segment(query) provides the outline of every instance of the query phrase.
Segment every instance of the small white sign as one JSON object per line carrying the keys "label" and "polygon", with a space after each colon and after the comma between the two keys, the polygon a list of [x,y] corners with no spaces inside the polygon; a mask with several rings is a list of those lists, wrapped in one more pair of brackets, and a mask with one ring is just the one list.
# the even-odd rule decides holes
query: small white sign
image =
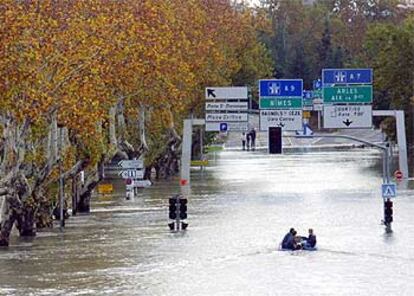
{"label": "small white sign", "polygon": [[323,109],[323,104],[315,103],[313,105],[313,110],[316,111],[322,111]]}
{"label": "small white sign", "polygon": [[[228,122],[227,125],[227,130],[230,131],[241,131],[239,132],[247,131],[248,129],[248,122]],[[206,131],[221,131],[220,126],[221,122],[206,122]]]}
{"label": "small white sign", "polygon": [[134,187],[143,188],[150,187],[152,185],[151,181],[147,180],[134,180],[132,184]]}
{"label": "small white sign", "polygon": [[205,95],[206,99],[213,99],[211,100],[218,99],[248,99],[248,91],[247,87],[206,87],[205,91]]}
{"label": "small white sign", "polygon": [[243,111],[248,110],[248,103],[246,102],[206,102],[206,106],[205,110],[208,111],[213,111],[211,110],[218,111]]}
{"label": "small white sign", "polygon": [[269,127],[281,127],[285,131],[294,131],[302,129],[302,110],[293,109],[289,110],[260,110],[260,131],[267,131]]}
{"label": "small white sign", "polygon": [[144,175],[144,170],[137,170],[131,169],[129,170],[125,170],[120,172],[119,175],[124,179],[143,179]]}
{"label": "small white sign", "polygon": [[372,105],[324,105],[324,128],[340,128],[344,129],[359,128],[372,128]]}
{"label": "small white sign", "polygon": [[118,165],[122,167],[123,168],[140,169],[142,169],[144,164],[142,160],[122,160],[118,162]]}
{"label": "small white sign", "polygon": [[246,113],[207,113],[206,116],[206,122],[244,122],[248,121],[248,114]]}

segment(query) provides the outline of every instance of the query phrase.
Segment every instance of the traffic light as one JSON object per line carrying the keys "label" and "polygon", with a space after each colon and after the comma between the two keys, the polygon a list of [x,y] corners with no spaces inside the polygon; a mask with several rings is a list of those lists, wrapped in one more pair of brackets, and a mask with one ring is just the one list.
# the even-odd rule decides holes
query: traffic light
{"label": "traffic light", "polygon": [[384,203],[384,221],[387,225],[388,224],[392,222],[393,222],[393,202],[389,199],[387,199]]}
{"label": "traffic light", "polygon": [[170,229],[170,230],[174,230],[175,228],[175,222],[171,222],[173,223],[169,223],[168,225]]}
{"label": "traffic light", "polygon": [[268,135],[269,151],[270,154],[281,154],[282,152],[282,131],[281,127],[269,127]]}
{"label": "traffic light", "polygon": [[181,228],[182,230],[186,230],[187,226],[188,228],[188,223],[181,222]]}
{"label": "traffic light", "polygon": [[171,219],[175,219],[177,218],[176,209],[176,198],[169,198],[169,218]]}
{"label": "traffic light", "polygon": [[180,199],[179,198],[180,212],[180,219],[184,219],[183,220],[187,218],[187,204],[188,200],[184,198]]}

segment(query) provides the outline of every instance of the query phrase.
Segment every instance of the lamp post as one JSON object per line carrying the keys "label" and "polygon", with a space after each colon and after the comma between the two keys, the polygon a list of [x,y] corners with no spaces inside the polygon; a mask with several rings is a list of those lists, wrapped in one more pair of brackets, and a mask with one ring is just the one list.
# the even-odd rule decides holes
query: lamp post
{"label": "lamp post", "polygon": [[59,137],[58,144],[58,154],[59,176],[59,204],[60,206],[59,211],[60,225],[60,229],[62,232],[65,225],[64,214],[64,184],[63,173],[62,160],[63,138],[63,126],[62,124],[58,124],[58,128],[59,132],[58,137]]}

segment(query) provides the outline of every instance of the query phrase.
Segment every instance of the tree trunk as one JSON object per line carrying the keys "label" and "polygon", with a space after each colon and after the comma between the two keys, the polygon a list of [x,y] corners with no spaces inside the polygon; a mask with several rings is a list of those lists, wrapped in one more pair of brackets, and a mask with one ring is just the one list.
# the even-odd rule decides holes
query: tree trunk
{"label": "tree trunk", "polygon": [[9,239],[11,231],[15,221],[16,221],[16,217],[17,215],[12,211],[10,211],[3,219],[1,227],[0,236],[0,246],[9,246]]}
{"label": "tree trunk", "polygon": [[36,236],[35,219],[35,209],[31,206],[24,206],[23,209],[22,215],[17,216],[17,227],[21,236],[24,237],[31,237]]}
{"label": "tree trunk", "polygon": [[79,200],[77,205],[77,209],[79,213],[90,213],[90,205],[91,191],[87,191],[80,195]]}
{"label": "tree trunk", "polygon": [[7,194],[3,202],[1,212],[2,210],[2,217],[0,235],[0,246],[9,246],[9,238],[14,224],[17,219],[21,214],[22,210],[21,202],[18,198],[17,194]]}

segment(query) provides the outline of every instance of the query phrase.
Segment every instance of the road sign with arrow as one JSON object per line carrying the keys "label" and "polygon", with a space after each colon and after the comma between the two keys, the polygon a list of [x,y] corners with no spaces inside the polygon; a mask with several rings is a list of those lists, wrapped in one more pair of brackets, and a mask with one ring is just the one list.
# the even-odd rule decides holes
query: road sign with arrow
{"label": "road sign with arrow", "polygon": [[207,100],[212,99],[210,100],[223,99],[248,99],[248,92],[247,87],[206,87],[205,92],[205,96]]}
{"label": "road sign with arrow", "polygon": [[283,131],[294,131],[302,129],[302,110],[260,110],[260,130],[265,131],[270,127],[281,127]]}
{"label": "road sign with arrow", "polygon": [[324,128],[339,128],[343,129],[356,128],[372,128],[372,105],[324,105]]}
{"label": "road sign with arrow", "polygon": [[122,160],[118,162],[118,165],[123,168],[126,169],[142,169],[144,165],[143,161],[138,159],[134,159],[136,160]]}

